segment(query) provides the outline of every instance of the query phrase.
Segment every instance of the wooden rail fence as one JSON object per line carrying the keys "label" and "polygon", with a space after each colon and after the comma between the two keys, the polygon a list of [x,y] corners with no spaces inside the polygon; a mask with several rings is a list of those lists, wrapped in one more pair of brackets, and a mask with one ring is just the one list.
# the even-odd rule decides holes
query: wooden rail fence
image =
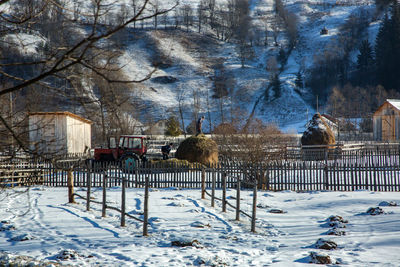
{"label": "wooden rail fence", "polygon": [[[225,161],[212,166],[203,166],[199,164],[185,165],[163,161],[153,164],[148,163],[129,170],[124,170],[117,164],[98,163],[94,164],[82,162],[71,169],[74,179],[74,187],[87,187],[87,175],[91,176],[90,182],[92,187],[103,187],[103,175],[116,178],[107,180],[107,187],[121,186],[122,178],[126,180],[126,187],[143,187],[146,178],[149,178],[149,187],[160,188],[172,187],[189,188],[202,188],[202,173],[205,173],[205,186],[211,189],[214,176],[216,188],[223,188],[223,175],[227,174],[226,181],[226,188],[236,188],[239,178],[244,182],[257,180],[259,188],[276,191],[283,190],[292,190],[297,191],[316,190],[351,191],[356,190],[391,191],[400,191],[400,160],[399,145],[385,149],[364,149],[332,154],[331,150],[308,150],[307,152],[317,156],[313,160],[303,159],[299,156],[292,157],[255,164],[230,161]],[[0,166],[0,186],[9,186],[39,184],[57,187],[68,187],[68,167],[71,163],[70,159],[64,162],[65,168],[49,161],[30,161],[25,158],[8,163],[3,162]]]}

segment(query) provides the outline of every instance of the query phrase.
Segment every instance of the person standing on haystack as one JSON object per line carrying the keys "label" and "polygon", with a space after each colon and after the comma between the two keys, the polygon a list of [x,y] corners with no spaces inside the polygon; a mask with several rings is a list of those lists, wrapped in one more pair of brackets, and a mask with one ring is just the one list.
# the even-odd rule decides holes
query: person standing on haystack
{"label": "person standing on haystack", "polygon": [[202,134],[202,124],[205,118],[203,115],[201,118],[199,118],[196,124],[196,136],[200,134]]}

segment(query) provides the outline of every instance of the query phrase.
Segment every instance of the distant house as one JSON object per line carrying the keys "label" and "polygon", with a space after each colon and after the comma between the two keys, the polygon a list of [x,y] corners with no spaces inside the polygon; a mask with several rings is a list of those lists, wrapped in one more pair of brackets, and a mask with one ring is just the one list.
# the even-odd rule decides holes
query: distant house
{"label": "distant house", "polygon": [[29,134],[30,148],[35,151],[41,154],[47,153],[56,154],[81,153],[85,152],[91,148],[91,126],[92,122],[77,115],[69,112],[37,112],[29,114]]}
{"label": "distant house", "polygon": [[373,115],[373,132],[374,140],[381,141],[393,141],[400,140],[400,99],[387,99],[377,110]]}
{"label": "distant house", "polygon": [[168,120],[166,119],[162,119],[151,125],[145,132],[146,134],[151,135],[164,135],[166,130]]}

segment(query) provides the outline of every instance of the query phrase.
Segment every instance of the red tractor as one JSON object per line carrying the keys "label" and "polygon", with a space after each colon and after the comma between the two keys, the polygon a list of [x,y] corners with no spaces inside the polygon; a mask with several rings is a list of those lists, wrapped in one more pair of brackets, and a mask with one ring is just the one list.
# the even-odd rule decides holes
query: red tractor
{"label": "red tractor", "polygon": [[109,142],[108,148],[94,148],[94,160],[101,162],[118,162],[123,170],[131,170],[137,166],[138,162],[143,162],[147,161],[146,157],[147,149],[147,142],[148,138],[144,136],[126,135],[121,135],[117,146],[115,137],[110,137]]}

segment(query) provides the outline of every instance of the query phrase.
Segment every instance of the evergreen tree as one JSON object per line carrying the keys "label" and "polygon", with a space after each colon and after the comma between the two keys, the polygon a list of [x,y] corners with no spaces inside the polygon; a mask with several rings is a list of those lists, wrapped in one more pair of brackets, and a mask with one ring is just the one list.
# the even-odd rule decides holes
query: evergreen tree
{"label": "evergreen tree", "polygon": [[175,116],[171,116],[170,118],[169,116],[167,123],[166,128],[167,126],[165,134],[169,136],[178,136],[181,134],[181,130],[179,124],[179,123]]}
{"label": "evergreen tree", "polygon": [[377,35],[375,50],[376,58],[376,69],[377,81],[387,89],[395,89],[400,90],[400,69],[398,66],[398,62],[400,62],[400,12],[398,4],[393,4],[391,12],[391,17],[385,16],[384,20]]}
{"label": "evergreen tree", "polygon": [[296,89],[297,92],[300,93],[300,89],[303,89],[304,81],[302,72],[299,70],[296,75],[295,83]]}
{"label": "evergreen tree", "polygon": [[373,51],[371,45],[368,40],[363,40],[359,49],[359,54],[357,57],[357,63],[358,81],[359,85],[367,85],[371,83],[372,83],[373,79],[374,62]]}
{"label": "evergreen tree", "polygon": [[281,82],[278,74],[276,74],[272,77],[271,82],[271,86],[274,93],[275,98],[279,98],[281,95]]}
{"label": "evergreen tree", "polygon": [[284,47],[281,47],[278,54],[278,60],[281,66],[281,70],[286,63],[287,58],[286,57],[286,53],[284,49],[282,48]]}

